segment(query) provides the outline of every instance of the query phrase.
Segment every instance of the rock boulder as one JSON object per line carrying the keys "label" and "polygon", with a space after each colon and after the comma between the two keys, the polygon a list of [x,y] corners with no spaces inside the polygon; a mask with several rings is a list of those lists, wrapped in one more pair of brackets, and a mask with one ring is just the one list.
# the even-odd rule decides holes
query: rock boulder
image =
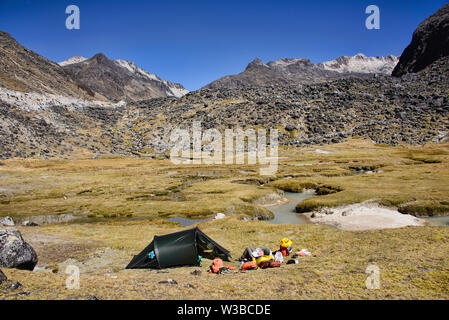
{"label": "rock boulder", "polygon": [[32,271],[37,263],[38,262],[38,258],[37,254],[33,248],[23,239],[20,232],[14,229],[0,229],[0,267],[10,268],[14,268]]}
{"label": "rock boulder", "polygon": [[0,220],[0,226],[14,226],[15,224],[12,218],[8,216],[6,217],[5,217],[1,219]]}

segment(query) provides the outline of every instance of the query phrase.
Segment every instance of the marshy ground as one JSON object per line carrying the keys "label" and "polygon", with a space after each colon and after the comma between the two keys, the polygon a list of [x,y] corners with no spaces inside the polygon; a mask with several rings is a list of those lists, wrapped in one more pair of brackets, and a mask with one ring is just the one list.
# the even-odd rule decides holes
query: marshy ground
{"label": "marshy ground", "polygon": [[[281,150],[279,169],[275,176],[265,177],[259,175],[258,167],[246,165],[222,166],[175,166],[168,160],[113,158],[66,160],[33,160],[14,159],[3,161],[0,167],[0,216],[10,216],[19,221],[46,215],[69,215],[82,220],[65,223],[46,224],[36,227],[18,227],[24,238],[38,251],[40,267],[45,265],[47,271],[28,272],[11,269],[3,270],[10,280],[21,282],[23,289],[9,290],[10,283],[0,285],[0,299],[86,299],[92,296],[102,299],[391,299],[449,299],[449,228],[432,226],[360,231],[345,231],[318,225],[275,225],[265,221],[254,221],[247,218],[270,218],[271,212],[263,205],[279,199],[277,189],[296,192],[312,188],[319,194],[298,204],[297,211],[302,212],[372,200],[383,206],[398,208],[399,212],[416,215],[447,215],[449,211],[449,144],[429,144],[424,147],[393,147],[373,144],[368,140],[355,139],[343,143],[315,148],[299,148]],[[124,270],[125,265],[150,242],[152,237],[184,229],[179,223],[166,222],[169,217],[200,218],[209,217],[219,212],[226,213],[227,218],[200,223],[199,228],[230,251],[234,258],[239,258],[246,246],[277,248],[280,238],[288,237],[293,240],[295,250],[308,249],[317,256],[299,257],[299,264],[283,265],[279,268],[221,275],[206,274],[210,261],[205,260],[201,268],[188,267],[156,271],[146,270]],[[80,290],[68,290],[65,283],[68,275],[63,272],[68,264],[78,265],[81,273]],[[366,268],[373,264],[379,267],[381,286],[378,290],[366,289]],[[169,278],[178,284],[159,284]],[[204,271],[198,276],[190,273],[197,269]]]}

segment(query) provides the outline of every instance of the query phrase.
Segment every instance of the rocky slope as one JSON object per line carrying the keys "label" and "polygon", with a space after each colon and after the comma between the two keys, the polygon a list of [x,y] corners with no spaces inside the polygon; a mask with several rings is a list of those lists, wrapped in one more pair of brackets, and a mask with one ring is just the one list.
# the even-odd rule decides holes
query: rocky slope
{"label": "rocky slope", "polygon": [[386,57],[367,57],[361,53],[353,57],[344,56],[331,61],[314,64],[309,59],[282,59],[275,61],[271,61],[266,64],[259,59],[252,61],[242,73],[223,77],[205,86],[204,89],[235,88],[274,85],[292,85],[299,84],[316,83],[352,77],[367,78],[374,74],[390,74],[397,62],[397,57],[390,55]]}
{"label": "rocky slope", "polygon": [[171,147],[169,139],[172,129],[179,127],[191,128],[193,121],[201,121],[203,128],[250,128],[259,127],[280,129],[280,143],[286,145],[301,146],[337,143],[349,137],[366,137],[376,142],[394,145],[406,143],[419,144],[444,139],[449,131],[449,79],[449,57],[436,62],[419,73],[397,78],[383,76],[367,79],[341,79],[325,83],[303,85],[300,89],[296,86],[273,86],[233,89],[205,89],[190,93],[180,98],[168,97],[151,99],[113,108],[97,106],[75,107],[54,106],[39,112],[30,112],[5,103],[0,104],[0,136],[3,142],[0,151],[0,158],[41,156],[70,158],[80,156],[95,156],[103,154],[148,155],[167,152]]}
{"label": "rocky slope", "polygon": [[20,44],[6,32],[0,31],[0,89],[3,88],[14,91],[25,92],[47,93],[69,97],[85,99],[90,99],[94,97],[94,93],[90,89],[85,87],[74,79],[57,64],[27,49]]}
{"label": "rocky slope", "polygon": [[[151,96],[167,92],[164,84],[129,62],[108,60],[102,53],[90,59],[61,67],[48,61],[40,63],[49,68],[50,75],[71,77],[60,70],[67,70],[77,82],[84,83],[100,94],[116,100],[126,96],[130,103],[117,104],[81,103],[54,99],[43,108],[27,108],[26,103],[33,104],[33,99],[19,102],[8,92],[0,92],[0,158],[41,156],[71,158],[108,154],[141,155],[148,156],[168,152],[171,147],[169,136],[174,128],[191,128],[194,121],[201,121],[203,129],[214,128],[221,130],[228,128],[276,128],[280,130],[280,144],[292,146],[301,146],[337,143],[349,137],[365,137],[375,142],[393,145],[404,144],[422,144],[432,141],[438,142],[449,139],[449,56],[439,59],[420,71],[399,78],[386,75],[367,73],[389,69],[394,58],[385,58],[384,68],[360,55],[319,66],[304,59],[283,59],[265,64],[259,60],[253,61],[241,75],[219,80],[208,88],[189,93],[179,98],[167,97],[147,99],[147,92],[152,89]],[[43,58],[27,51],[20,56],[34,57],[41,62]],[[53,86],[61,92],[70,88],[60,88],[56,82]],[[2,52],[2,61],[12,60]],[[369,64],[358,63],[365,59]],[[36,79],[36,86],[43,85]],[[18,68],[19,76],[23,70]]]}
{"label": "rocky slope", "polygon": [[69,73],[78,81],[95,91],[100,93],[112,101],[118,101],[123,100],[132,101],[160,97],[171,96],[180,97],[188,92],[182,85],[164,80],[153,74],[149,73],[138,67],[132,62],[121,60],[110,60],[104,55],[100,53],[89,59],[84,60],[75,57],[61,63],[64,69]]}
{"label": "rocky slope", "polygon": [[400,58],[400,60],[393,72],[393,76],[401,76],[407,73],[412,73],[420,71],[437,60],[447,56],[449,56],[449,3],[422,22],[415,31],[410,45],[405,49]]}

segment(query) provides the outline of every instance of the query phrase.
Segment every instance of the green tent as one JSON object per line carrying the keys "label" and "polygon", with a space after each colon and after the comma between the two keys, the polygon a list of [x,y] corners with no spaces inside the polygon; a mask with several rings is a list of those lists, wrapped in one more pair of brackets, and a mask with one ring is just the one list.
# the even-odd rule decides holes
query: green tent
{"label": "green tent", "polygon": [[161,236],[155,236],[153,240],[142,252],[135,256],[125,269],[160,268],[164,268],[180,266],[198,266],[200,263],[199,256],[213,259],[218,257],[228,261],[231,257],[229,251],[224,248],[207,236],[197,226],[196,228]]}

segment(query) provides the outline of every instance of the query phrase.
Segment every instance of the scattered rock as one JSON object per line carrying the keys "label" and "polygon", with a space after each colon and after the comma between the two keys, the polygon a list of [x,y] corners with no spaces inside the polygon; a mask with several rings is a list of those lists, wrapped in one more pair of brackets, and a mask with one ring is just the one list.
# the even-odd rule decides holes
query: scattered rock
{"label": "scattered rock", "polygon": [[189,283],[187,283],[186,287],[188,288],[195,289],[197,288],[193,285]]}
{"label": "scattered rock", "polygon": [[162,281],[159,282],[159,284],[164,284],[177,285],[178,283],[174,280],[169,278],[169,279]]}
{"label": "scattered rock", "polygon": [[49,265],[46,264],[42,265],[36,265],[33,270],[33,272],[41,272],[54,273],[58,273],[59,269],[58,270],[58,266],[54,265]]}
{"label": "scattered rock", "polygon": [[38,257],[35,251],[22,237],[20,232],[14,229],[0,229],[0,267],[13,268],[28,270],[32,271],[36,265],[38,261]]}
{"label": "scattered rock", "polygon": [[0,220],[0,226],[13,226],[15,225],[14,220],[10,217],[8,216]]}
{"label": "scattered rock", "polygon": [[95,296],[88,296],[87,300],[101,300],[99,299]]}
{"label": "scattered rock", "polygon": [[38,226],[40,225],[34,222],[28,221],[29,220],[22,222],[22,226],[27,226],[31,227]]}
{"label": "scattered rock", "polygon": [[12,284],[10,288],[12,290],[17,290],[22,288],[23,287],[21,283],[20,282],[16,282]]}
{"label": "scattered rock", "polygon": [[216,220],[225,218],[227,216],[223,213],[217,213],[214,218]]}
{"label": "scattered rock", "polygon": [[191,272],[192,275],[199,276],[203,273],[202,272],[201,270],[195,270]]}

